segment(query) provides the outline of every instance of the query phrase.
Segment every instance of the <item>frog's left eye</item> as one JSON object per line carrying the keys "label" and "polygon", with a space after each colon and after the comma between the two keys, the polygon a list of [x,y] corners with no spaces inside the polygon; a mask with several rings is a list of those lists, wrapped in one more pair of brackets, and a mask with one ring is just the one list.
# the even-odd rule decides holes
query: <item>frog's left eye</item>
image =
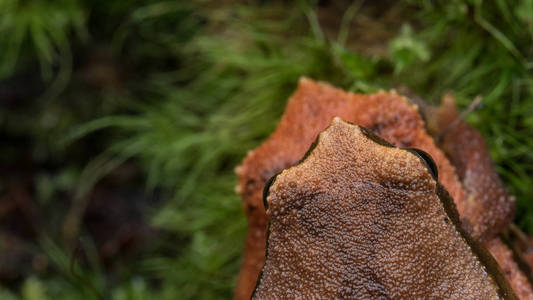
{"label": "frog's left eye", "polygon": [[430,171],[435,180],[439,179],[438,178],[438,169],[435,162],[434,161],[430,155],[424,151],[421,150],[416,148],[407,148],[406,150],[410,151],[410,152],[415,154],[421,158],[425,163]]}

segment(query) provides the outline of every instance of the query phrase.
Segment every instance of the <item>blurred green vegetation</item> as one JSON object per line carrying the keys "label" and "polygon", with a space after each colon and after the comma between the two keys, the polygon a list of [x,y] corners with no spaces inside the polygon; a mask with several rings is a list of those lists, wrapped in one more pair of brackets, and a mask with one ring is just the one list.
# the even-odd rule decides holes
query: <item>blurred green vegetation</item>
{"label": "blurred green vegetation", "polygon": [[[233,2],[137,0],[133,1],[31,0],[0,0],[0,113],[2,156],[1,193],[8,191],[12,176],[22,177],[44,225],[34,237],[24,239],[21,248],[33,257],[31,268],[0,289],[1,299],[180,299],[209,299],[230,298],[240,259],[246,227],[240,200],[233,191],[236,180],[233,170],[249,150],[260,144],[274,128],[300,75],[327,81],[349,90],[366,93],[382,89],[406,87],[431,102],[438,102],[443,93],[453,90],[463,108],[477,95],[483,96],[483,107],[468,116],[468,121],[484,133],[501,176],[518,199],[517,221],[527,232],[533,232],[533,151],[533,0],[493,1],[332,1],[287,3],[282,1]],[[144,201],[140,218],[158,233],[145,240],[133,258],[124,258],[120,252],[109,262],[103,262],[100,241],[87,216],[96,185],[112,181],[111,185],[127,186]],[[128,167],[134,168],[132,179],[113,183]],[[37,257],[47,262],[47,268],[39,268]],[[83,255],[77,255],[76,244],[82,248]]]}

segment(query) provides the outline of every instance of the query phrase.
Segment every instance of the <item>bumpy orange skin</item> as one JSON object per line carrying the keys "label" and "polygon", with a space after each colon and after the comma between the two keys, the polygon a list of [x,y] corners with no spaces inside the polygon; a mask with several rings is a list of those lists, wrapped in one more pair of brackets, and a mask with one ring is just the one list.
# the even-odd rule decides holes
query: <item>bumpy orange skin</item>
{"label": "bumpy orange skin", "polygon": [[498,237],[484,244],[502,269],[510,284],[518,298],[522,300],[533,300],[533,290],[527,278],[514,260],[513,253]]}
{"label": "bumpy orange skin", "polygon": [[316,146],[302,162],[278,175],[269,189],[267,214],[270,221],[266,261],[253,299],[420,299],[427,298],[450,299],[516,299],[498,265],[483,247],[475,248],[459,223],[458,214],[451,199],[441,187],[423,159],[412,152],[387,145],[359,127],[335,118],[331,126],[321,133]]}
{"label": "bumpy orange skin", "polygon": [[263,205],[262,195],[266,181],[279,172],[296,164],[302,157],[320,132],[337,116],[349,122],[367,127],[381,137],[399,147],[412,147],[421,149],[430,154],[438,167],[440,182],[454,198],[459,212],[464,208],[465,196],[459,180],[455,173],[454,169],[441,150],[437,148],[433,140],[426,132],[423,121],[416,106],[412,105],[403,97],[394,92],[381,92],[369,95],[354,94],[342,91],[324,83],[315,82],[309,79],[302,78],[296,91],[289,100],[284,113],[277,128],[267,141],[247,155],[241,166],[235,168],[239,178],[237,190],[243,197],[244,210],[248,218],[248,233],[246,239],[242,266],[235,290],[235,299],[249,299],[264,261],[267,219]]}

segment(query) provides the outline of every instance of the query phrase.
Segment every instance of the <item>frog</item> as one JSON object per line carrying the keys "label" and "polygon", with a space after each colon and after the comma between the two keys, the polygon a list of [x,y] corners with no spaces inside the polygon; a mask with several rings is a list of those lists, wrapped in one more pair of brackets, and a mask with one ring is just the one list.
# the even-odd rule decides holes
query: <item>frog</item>
{"label": "frog", "polygon": [[[265,186],[272,176],[298,163],[321,131],[325,129],[334,117],[339,117],[347,121],[363,126],[395,146],[407,148],[411,147],[420,149],[432,157],[440,177],[439,181],[452,197],[459,212],[462,228],[485,245],[501,265],[505,265],[508,278],[515,290],[520,290],[521,299],[526,299],[532,295],[531,287],[523,273],[512,259],[512,254],[499,238],[498,234],[510,223],[514,212],[514,198],[509,196],[498,177],[492,175],[486,180],[480,180],[482,185],[473,191],[485,190],[484,184],[496,189],[501,198],[478,197],[467,188],[476,178],[465,182],[464,178],[450,159],[450,151],[453,158],[453,148],[445,145],[451,145],[467,124],[454,125],[456,130],[442,129],[449,127],[454,113],[449,103],[443,108],[417,104],[393,90],[389,91],[382,91],[372,94],[357,94],[344,91],[324,82],[318,82],[304,77],[299,80],[297,89],[288,101],[283,115],[276,129],[264,143],[248,153],[242,164],[235,169],[240,181],[235,191],[242,196],[244,210],[248,218],[248,228],[242,265],[235,290],[235,299],[249,299],[265,260],[266,231],[268,220],[262,198]],[[482,157],[484,168],[476,168],[477,172],[494,172],[488,151],[474,152]],[[480,143],[469,144],[468,140],[461,146],[468,147],[479,147]],[[488,220],[484,226],[479,226],[479,220]],[[495,206],[481,201],[493,201]],[[473,167],[471,164],[459,171]],[[491,210],[481,209],[485,206],[489,206]],[[476,129],[468,127],[469,132]],[[467,213],[472,211],[478,215]],[[491,224],[490,220],[498,220]]]}
{"label": "frog", "polygon": [[267,230],[266,260],[251,299],[424,299],[428,298],[447,299],[518,299],[498,264],[483,246],[463,229],[454,202],[438,180],[438,172],[430,155],[418,149],[404,149],[393,146],[364,127],[347,123],[336,116],[328,127],[320,133],[307,155],[296,165],[282,171],[265,188],[264,200],[269,223]]}

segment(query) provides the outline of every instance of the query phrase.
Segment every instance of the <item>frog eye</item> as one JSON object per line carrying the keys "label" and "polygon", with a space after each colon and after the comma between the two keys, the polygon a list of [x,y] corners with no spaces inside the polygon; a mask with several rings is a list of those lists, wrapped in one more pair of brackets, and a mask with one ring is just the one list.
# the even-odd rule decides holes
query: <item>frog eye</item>
{"label": "frog eye", "polygon": [[438,169],[435,162],[434,161],[430,155],[424,151],[416,148],[407,148],[404,150],[407,150],[421,158],[423,162],[425,162],[426,165],[430,171],[435,180],[438,180]]}
{"label": "frog eye", "polygon": [[268,203],[267,199],[269,194],[269,190],[276,178],[281,172],[279,172],[273,176],[267,181],[263,190],[263,203],[265,211],[268,210]]}

